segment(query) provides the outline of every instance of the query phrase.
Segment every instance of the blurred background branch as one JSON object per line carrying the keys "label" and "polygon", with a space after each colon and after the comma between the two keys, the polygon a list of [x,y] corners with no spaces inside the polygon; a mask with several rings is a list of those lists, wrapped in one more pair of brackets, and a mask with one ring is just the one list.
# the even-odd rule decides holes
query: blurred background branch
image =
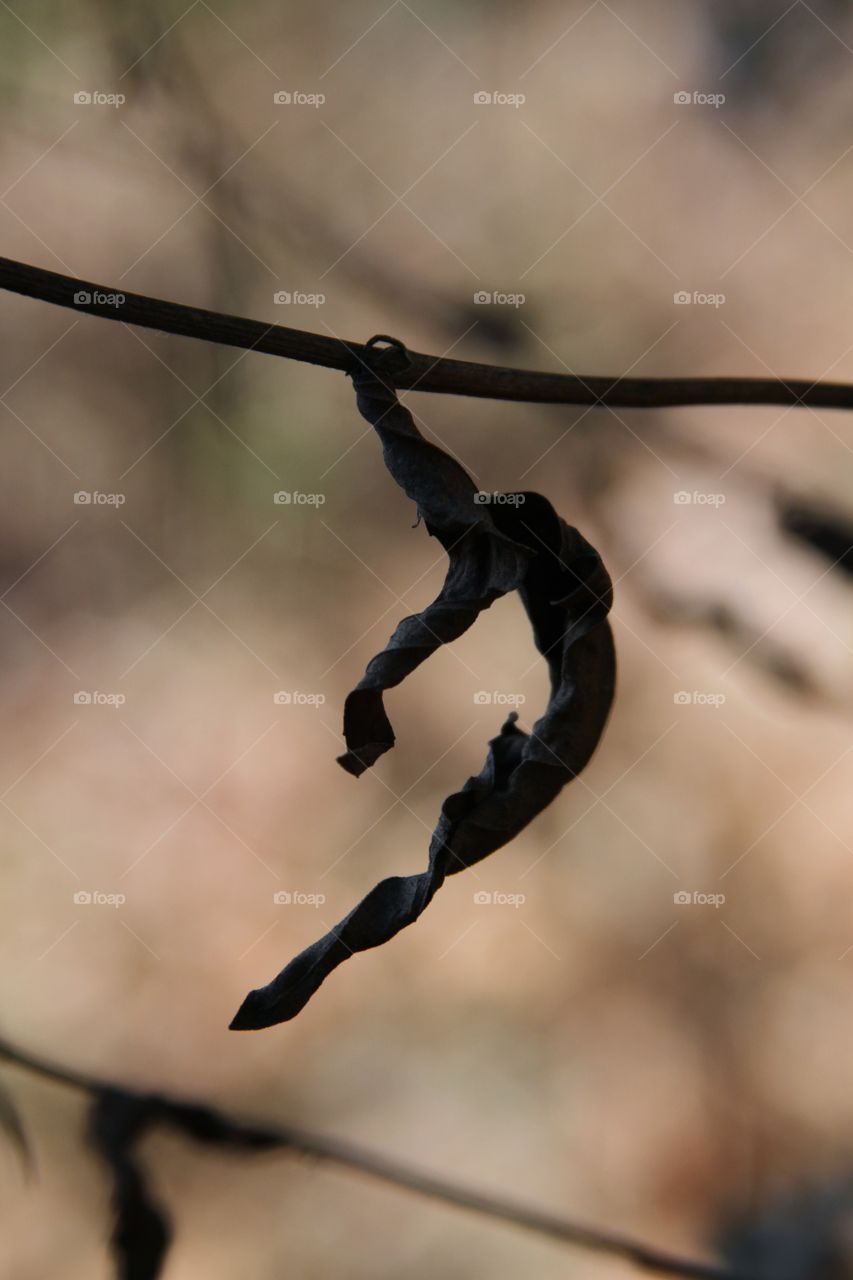
{"label": "blurred background branch", "polygon": [[[573,1223],[564,1218],[468,1188],[341,1140],[289,1127],[246,1124],[202,1103],[137,1092],[35,1058],[5,1041],[0,1041],[0,1058],[13,1065],[89,1094],[96,1108],[102,1105],[132,1107],[134,1115],[133,1142],[142,1136],[143,1128],[157,1123],[198,1141],[235,1150],[267,1151],[278,1148],[330,1162],[452,1206],[513,1225],[563,1243],[620,1257],[640,1268],[658,1274],[705,1280],[747,1280],[751,1278],[706,1263],[677,1257],[647,1245]],[[170,1237],[167,1214],[161,1209],[151,1213],[138,1237],[124,1246],[144,1257],[152,1234],[167,1242]],[[101,1134],[99,1145],[108,1160],[115,1155],[115,1133]],[[159,1275],[165,1250],[164,1246],[150,1275]],[[117,1215],[123,1215],[122,1186],[118,1183]],[[139,1197],[138,1185],[130,1194]]]}

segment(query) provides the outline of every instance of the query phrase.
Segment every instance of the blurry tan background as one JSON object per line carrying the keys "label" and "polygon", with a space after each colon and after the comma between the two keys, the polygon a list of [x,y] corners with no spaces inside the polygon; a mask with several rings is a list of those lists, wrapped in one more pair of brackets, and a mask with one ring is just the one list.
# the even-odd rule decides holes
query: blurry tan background
{"label": "blurry tan background", "polygon": [[[442,798],[478,770],[506,709],[474,694],[520,695],[527,727],[545,705],[547,680],[518,601],[504,601],[387,699],[399,746],[357,784],[336,766],[343,698],[399,620],[438,592],[445,561],[388,475],[343,375],[85,317],[7,294],[0,301],[3,360],[2,583],[2,1032],[23,1047],[110,1079],[215,1101],[243,1115],[334,1132],[432,1169],[691,1254],[709,1250],[734,1219],[848,1175],[853,1134],[853,941],[850,759],[853,656],[851,584],[829,559],[780,530],[776,505],[789,496],[844,515],[853,475],[849,418],[806,410],[579,411],[409,394],[422,431],[455,452],[484,490],[538,488],[602,550],[614,579],[620,684],[612,721],[590,769],[514,844],[446,886],[416,927],[342,967],[294,1022],[258,1035],[226,1030],[242,998],[346,912],[382,875],[420,870]],[[358,340],[389,331],[421,351],[585,374],[726,374],[853,379],[853,23],[845,4],[610,0],[456,5],[433,0],[343,4],[160,0],[141,6],[14,2],[0,10],[4,254],[121,288]],[[144,1147],[154,1189],[175,1213],[167,1277],[619,1277],[630,1269],[496,1227],[332,1169],[280,1156],[230,1157],[159,1136]],[[83,1099],[17,1070],[3,1069],[35,1145],[39,1177],[25,1184],[13,1152],[0,1146],[0,1274],[19,1280],[107,1277],[108,1181],[83,1142]],[[74,902],[78,893],[124,895],[122,906]],[[324,895],[321,905],[275,903],[275,893]],[[476,293],[525,296],[521,305],[475,303]],[[525,896],[519,905],[475,903],[475,893]],[[74,504],[79,491],[123,500]],[[275,492],[320,496],[276,505]]]}

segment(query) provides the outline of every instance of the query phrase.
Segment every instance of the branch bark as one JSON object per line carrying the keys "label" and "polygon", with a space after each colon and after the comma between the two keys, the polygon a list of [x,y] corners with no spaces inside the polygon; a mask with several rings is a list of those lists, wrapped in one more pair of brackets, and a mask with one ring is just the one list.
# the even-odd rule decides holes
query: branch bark
{"label": "branch bark", "polygon": [[[531,371],[443,358],[410,351],[412,366],[394,377],[396,389],[534,403],[612,406],[626,408],[659,408],[690,405],[770,405],[853,410],[853,385],[820,381],[740,378],[653,378],[587,377]],[[349,373],[362,362],[363,344],[174,303],[68,276],[0,257],[0,288],[82,313],[214,343],[261,352]],[[74,301],[80,293],[89,294],[90,301]],[[123,297],[122,304],[98,299]]]}

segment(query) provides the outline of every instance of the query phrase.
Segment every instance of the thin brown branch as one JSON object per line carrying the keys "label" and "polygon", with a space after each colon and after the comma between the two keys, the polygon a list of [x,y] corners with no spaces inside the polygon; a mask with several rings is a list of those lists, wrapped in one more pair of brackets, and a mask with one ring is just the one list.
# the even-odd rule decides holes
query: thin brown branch
{"label": "thin brown branch", "polygon": [[196,1101],[145,1094],[54,1064],[0,1040],[0,1058],[43,1077],[95,1096],[112,1089],[156,1103],[158,1113],[168,1122],[170,1115],[179,1129],[196,1135],[203,1141],[219,1141],[236,1148],[263,1150],[277,1147],[353,1170],[441,1203],[522,1228],[558,1242],[622,1258],[633,1265],[658,1274],[697,1280],[756,1280],[701,1262],[682,1258],[617,1234],[599,1231],[503,1197],[489,1195],[415,1169],[409,1165],[336,1138],[288,1126],[269,1126],[243,1122]]}
{"label": "thin brown branch", "polygon": [[[654,378],[580,377],[523,370],[436,357],[411,351],[411,366],[393,380],[399,389],[416,388],[420,391],[535,403],[611,406],[629,408],[658,408],[689,405],[774,405],[853,409],[853,385],[817,381],[738,378]],[[363,346],[358,343],[165,301],[56,273],[0,257],[0,288],[82,313],[234,347],[249,349],[349,373],[361,359]]]}

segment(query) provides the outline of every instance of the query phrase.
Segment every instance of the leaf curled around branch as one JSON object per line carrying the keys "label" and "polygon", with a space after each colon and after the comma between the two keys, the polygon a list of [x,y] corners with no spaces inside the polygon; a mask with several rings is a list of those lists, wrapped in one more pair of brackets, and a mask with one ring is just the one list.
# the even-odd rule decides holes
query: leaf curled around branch
{"label": "leaf curled around branch", "polygon": [[599,555],[577,530],[563,522],[546,498],[534,492],[483,495],[460,464],[421,435],[407,409],[399,403],[392,379],[405,367],[408,352],[397,340],[378,336],[365,345],[365,357],[351,373],[360,413],[378,432],[389,473],[415,504],[429,534],[439,540],[448,555],[448,572],[439,597],[422,611],[403,620],[346,701],[344,715],[345,752],[338,760],[346,771],[358,777],[394,745],[395,736],[382,699],[385,691],[398,685],[441,646],[459,638],[494,601],[517,590],[531,623],[535,644],[549,665],[551,693],[545,712],[528,734],[518,727],[514,712],[491,741],[483,769],[444,801],[430,845],[427,869],[418,875],[385,878],[329,933],[299,954],[267,986],[249,993],[231,1024],[233,1029],[260,1029],[294,1018],[333,970],[353,953],[381,945],[418,918],[447,877],[477,863],[518,835],[588,763],[604,730],[615,691],[615,653],[608,617],[612,601],[612,584]]}

